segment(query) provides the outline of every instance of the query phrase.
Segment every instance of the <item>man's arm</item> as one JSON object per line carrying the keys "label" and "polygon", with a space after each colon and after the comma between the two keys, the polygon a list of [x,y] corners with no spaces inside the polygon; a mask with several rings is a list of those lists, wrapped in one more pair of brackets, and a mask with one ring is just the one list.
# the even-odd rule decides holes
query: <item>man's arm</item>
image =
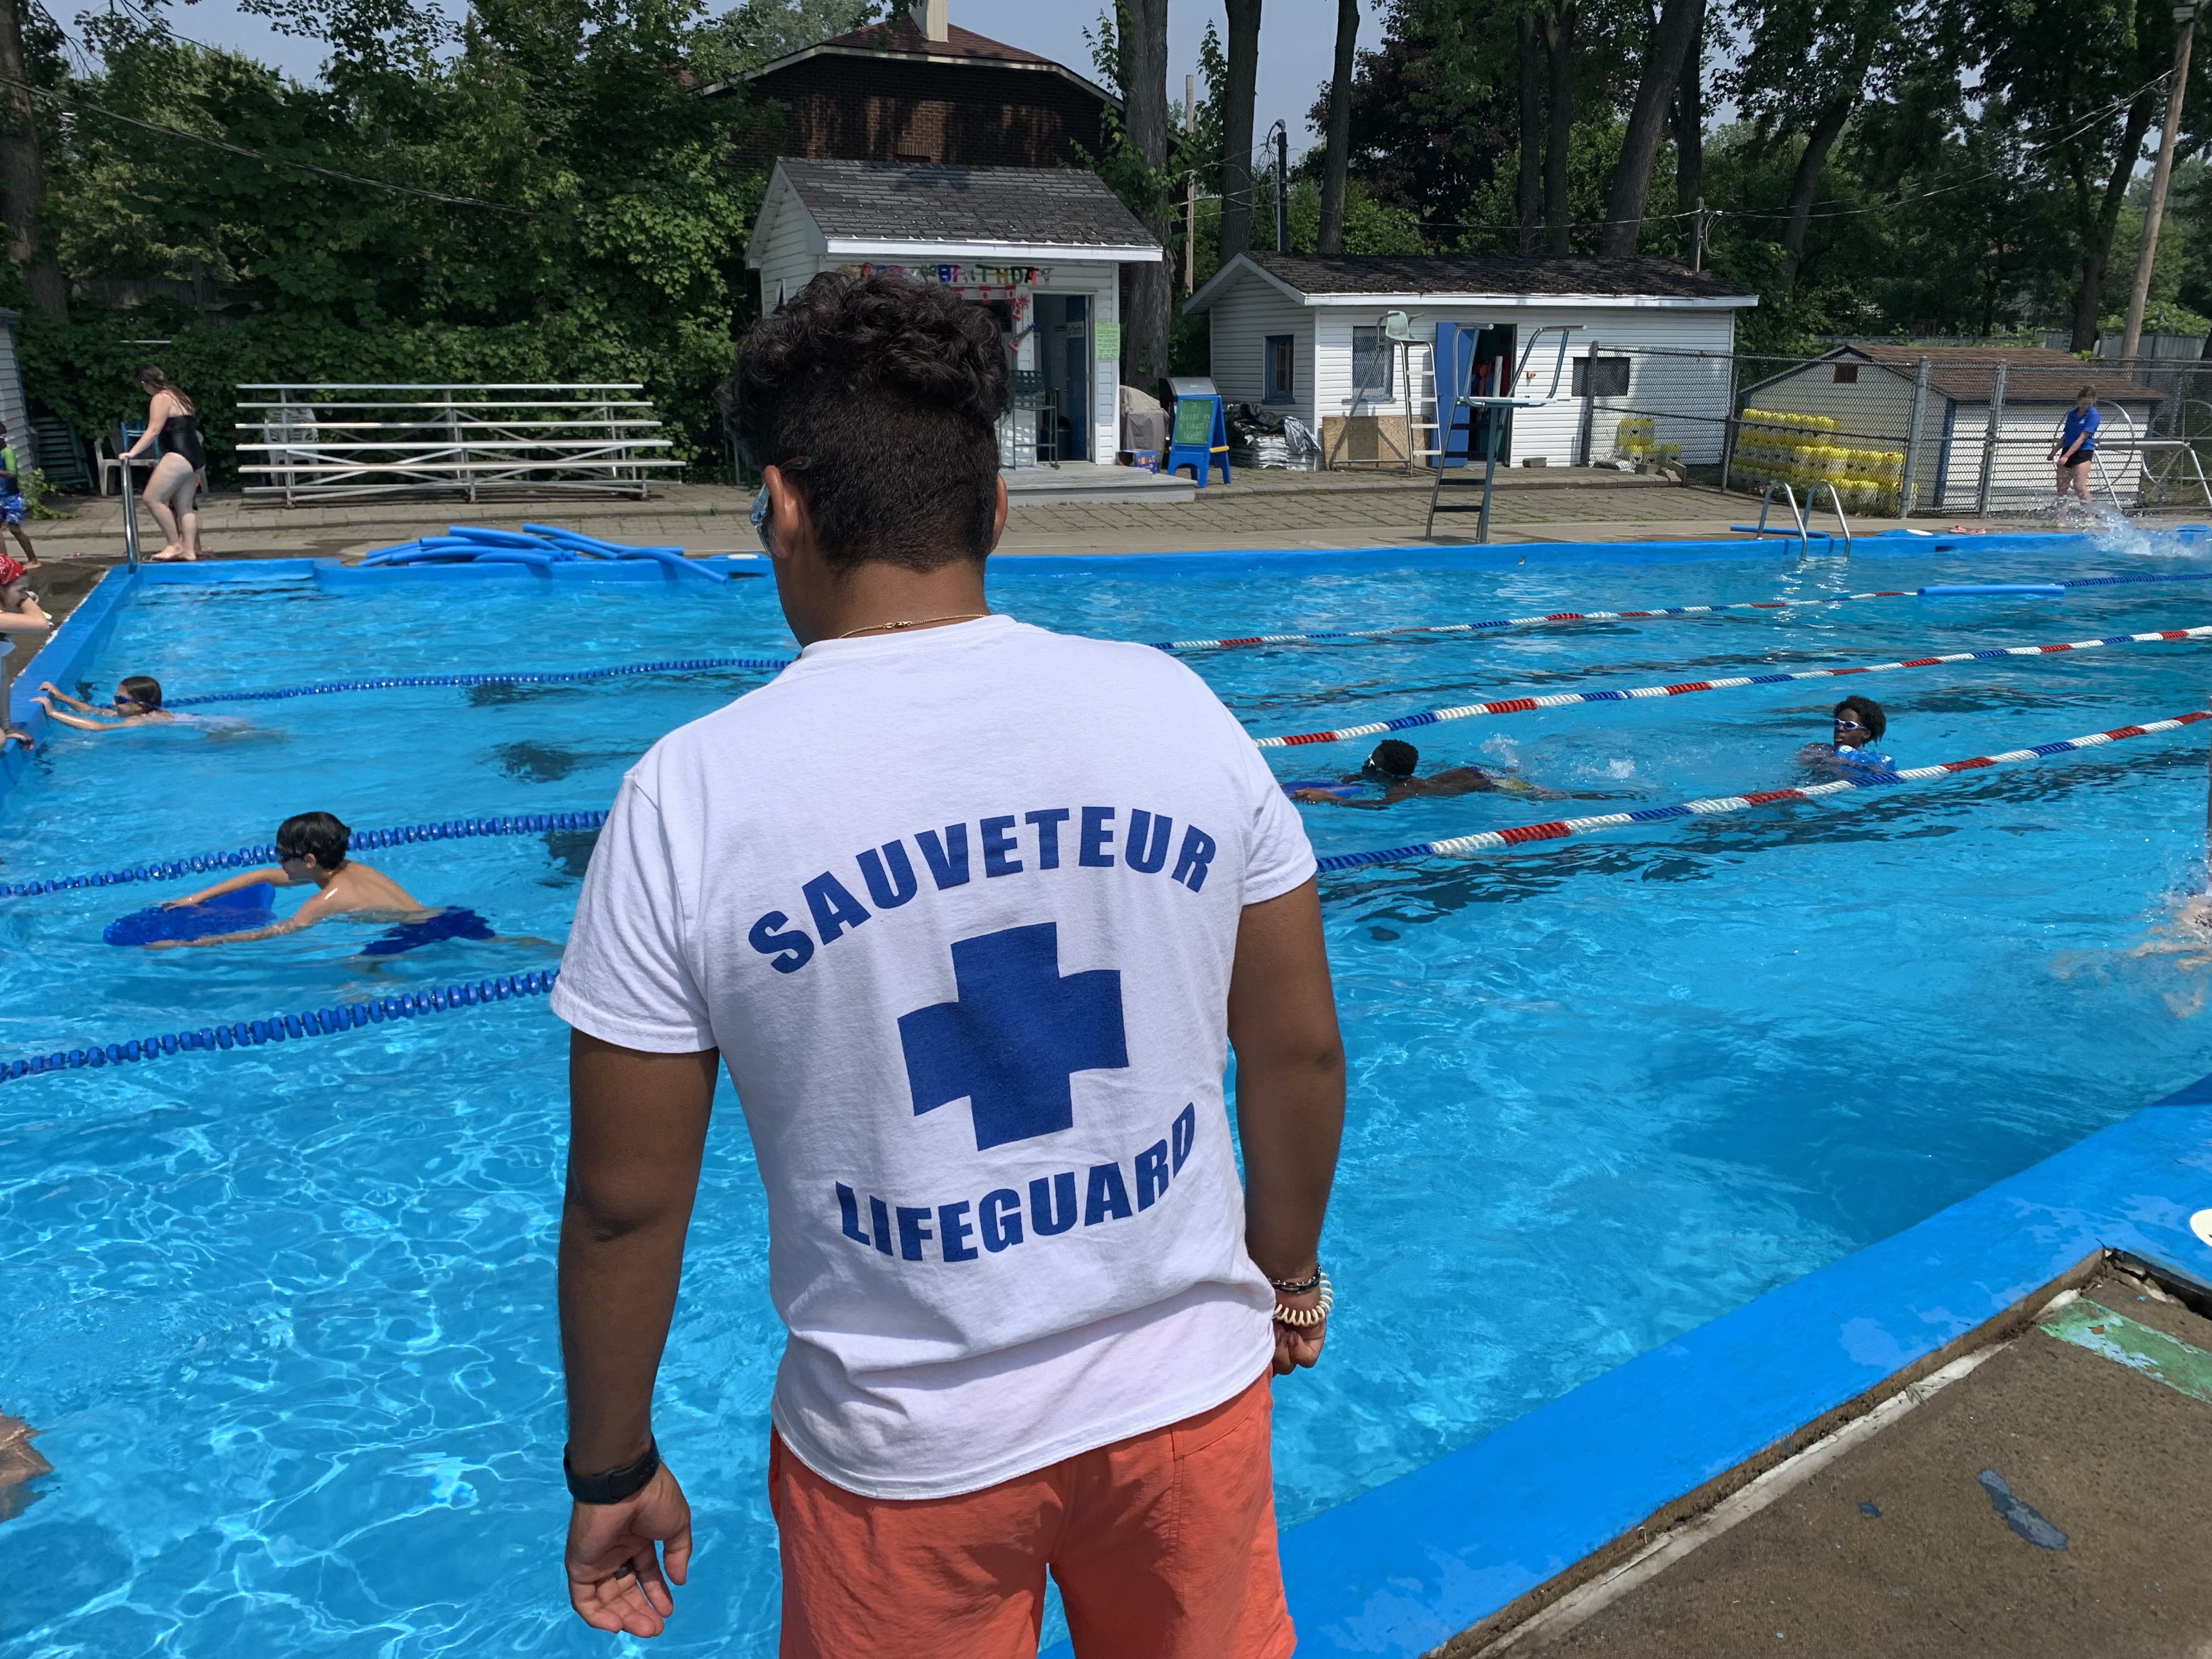
{"label": "man's arm", "polygon": [[[695,1200],[720,1053],[654,1054],[623,1048],[576,1030],[570,1046],[571,1134],[558,1262],[560,1322],[568,1407],[568,1460],[577,1474],[600,1474],[635,1462],[650,1445],[653,1387],[675,1305],[690,1215]],[[653,1545],[665,1545],[666,1578],[684,1583],[690,1549],[689,1508],[672,1474],[663,1466],[636,1494],[613,1504],[574,1504],[565,1559],[573,1607],[594,1629],[656,1636],[673,1606]]]}
{"label": "man's arm", "polygon": [[[1310,879],[1291,892],[1243,908],[1228,998],[1228,1027],[1237,1064],[1236,1097],[1246,1179],[1247,1246],[1255,1262],[1270,1279],[1303,1279],[1313,1273],[1342,1129],[1346,1072],[1315,883]],[[1326,1334],[1326,1322],[1298,1329],[1276,1325],[1276,1373],[1316,1362]],[[1318,1293],[1285,1300],[1294,1307],[1311,1306]]]}

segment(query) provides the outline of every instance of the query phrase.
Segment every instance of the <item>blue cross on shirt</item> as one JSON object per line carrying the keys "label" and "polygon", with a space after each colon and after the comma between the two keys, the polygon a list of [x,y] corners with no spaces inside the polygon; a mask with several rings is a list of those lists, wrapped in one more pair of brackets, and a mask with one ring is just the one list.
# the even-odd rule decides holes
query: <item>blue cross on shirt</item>
{"label": "blue cross on shirt", "polygon": [[1096,969],[1061,977],[1057,968],[1056,923],[1015,927],[954,943],[951,947],[959,1000],[928,1006],[900,1017],[898,1025],[916,1116],[966,1097],[979,1151],[1069,1128],[1073,1123],[1070,1077],[1076,1071],[1123,1068],[1127,1063],[1119,970]]}

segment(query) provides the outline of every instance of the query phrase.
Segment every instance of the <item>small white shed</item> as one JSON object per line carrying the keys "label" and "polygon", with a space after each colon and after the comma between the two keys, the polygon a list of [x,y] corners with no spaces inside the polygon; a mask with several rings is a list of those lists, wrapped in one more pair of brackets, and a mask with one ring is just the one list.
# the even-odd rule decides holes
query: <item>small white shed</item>
{"label": "small white shed", "polygon": [[[2050,501],[2055,477],[2047,458],[2052,439],[2081,386],[2094,388],[2103,422],[2100,444],[2110,486],[2124,499],[2133,498],[2146,456],[2130,441],[2145,437],[2165,394],[2123,370],[2082,361],[2064,351],[2040,347],[1966,347],[1856,342],[1743,389],[1744,409],[1823,416],[1838,422],[1838,444],[1908,452],[1914,510],[1971,512],[1978,507],[1999,360],[2006,365],[1996,449],[1990,465],[1988,508],[2002,511]],[[1915,444],[1912,414],[1923,358],[1929,366]]]}
{"label": "small white shed", "polygon": [[772,311],[823,270],[894,271],[918,282],[944,283],[995,313],[1010,351],[1020,394],[1015,413],[1002,428],[1002,465],[1030,467],[1056,447],[1060,461],[1111,463],[1118,442],[1121,267],[1162,260],[1162,249],[1102,180],[1086,170],[787,159],[777,161],[747,248],[746,265],[759,273],[763,311]]}
{"label": "small white shed", "polygon": [[[1384,313],[1403,310],[1422,341],[1433,340],[1440,323],[1486,331],[1516,363],[1516,392],[1539,396],[1550,390],[1557,336],[1528,349],[1538,329],[1567,325],[1572,379],[1561,377],[1556,404],[1516,412],[1504,459],[1571,465],[1591,459],[1590,400],[1661,411],[1659,436],[1682,445],[1685,461],[1717,464],[1729,405],[1735,313],[1759,302],[1720,277],[1657,258],[1467,255],[1303,255],[1249,252],[1231,260],[1185,303],[1186,313],[1211,313],[1212,377],[1225,398],[1299,418],[1322,439],[1324,455],[1350,461],[1402,457],[1410,426],[1418,449],[1433,444],[1434,389],[1430,348],[1395,354],[1382,337]],[[1639,398],[1637,380],[1648,374],[1664,380],[1650,390],[1660,399]],[[1597,434],[1597,448],[1610,453],[1610,428]]]}

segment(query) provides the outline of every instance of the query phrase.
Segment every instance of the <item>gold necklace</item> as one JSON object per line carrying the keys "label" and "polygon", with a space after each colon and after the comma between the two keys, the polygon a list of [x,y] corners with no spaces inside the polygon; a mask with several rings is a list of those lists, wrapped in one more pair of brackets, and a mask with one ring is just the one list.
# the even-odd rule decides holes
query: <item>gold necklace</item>
{"label": "gold necklace", "polygon": [[987,611],[923,619],[915,619],[867,625],[850,630],[837,636],[839,640],[848,639],[859,634],[887,629],[895,631],[921,627],[981,619],[993,614]]}

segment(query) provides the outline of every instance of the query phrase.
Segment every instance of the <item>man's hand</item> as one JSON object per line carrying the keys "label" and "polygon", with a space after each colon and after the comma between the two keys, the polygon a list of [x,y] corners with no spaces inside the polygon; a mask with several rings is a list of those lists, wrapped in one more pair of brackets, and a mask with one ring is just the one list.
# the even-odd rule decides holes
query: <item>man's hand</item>
{"label": "man's hand", "polygon": [[[1328,1324],[1327,1319],[1310,1326],[1294,1327],[1276,1320],[1272,1328],[1275,1341],[1273,1374],[1285,1376],[1296,1368],[1312,1368],[1317,1362],[1326,1340]],[[1277,1305],[1301,1311],[1318,1304],[1319,1290],[1295,1297],[1278,1293]]]}
{"label": "man's hand", "polygon": [[593,1629],[647,1638],[659,1635],[674,1608],[670,1583],[684,1583],[692,1546],[689,1506],[674,1476],[664,1464],[635,1496],[614,1504],[574,1504],[564,1559],[572,1607]]}

